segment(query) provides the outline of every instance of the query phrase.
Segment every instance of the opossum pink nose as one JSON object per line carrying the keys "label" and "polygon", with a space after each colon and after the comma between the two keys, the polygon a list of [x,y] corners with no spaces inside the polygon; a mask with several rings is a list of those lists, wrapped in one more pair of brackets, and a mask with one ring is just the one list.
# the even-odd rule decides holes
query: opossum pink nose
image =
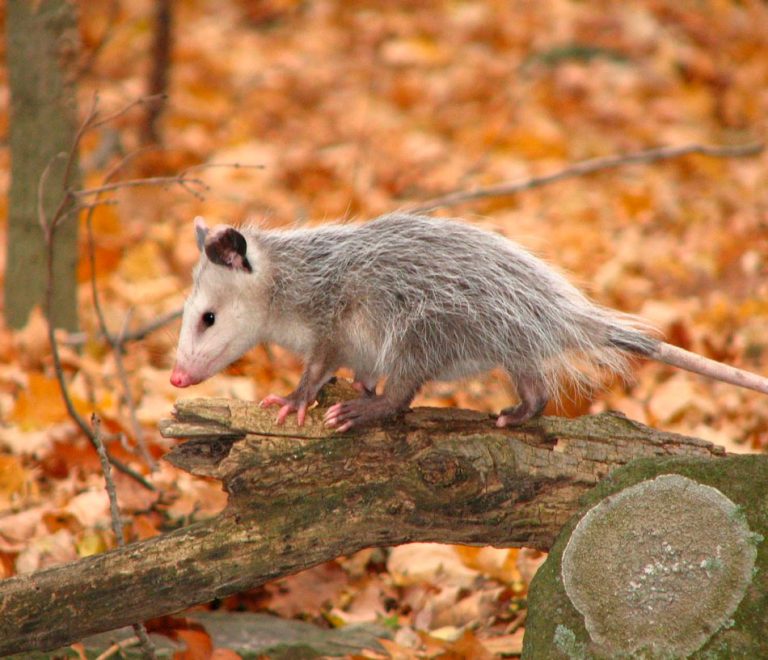
{"label": "opossum pink nose", "polygon": [[175,365],[172,371],[170,379],[171,384],[180,388],[188,387],[196,382],[188,372],[176,365]]}

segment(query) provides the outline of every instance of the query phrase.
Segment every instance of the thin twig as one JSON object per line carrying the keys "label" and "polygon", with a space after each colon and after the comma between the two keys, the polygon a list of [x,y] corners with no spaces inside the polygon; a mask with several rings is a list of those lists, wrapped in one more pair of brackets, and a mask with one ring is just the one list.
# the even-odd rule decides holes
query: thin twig
{"label": "thin twig", "polygon": [[150,453],[145,440],[143,431],[136,415],[136,408],[122,357],[123,339],[130,317],[129,313],[126,318],[123,329],[118,337],[113,336],[107,325],[105,316],[103,312],[96,282],[95,240],[93,233],[93,209],[89,209],[86,219],[86,228],[88,244],[88,251],[91,271],[90,276],[92,298],[100,330],[112,349],[116,367],[123,389],[123,399],[128,409],[135,442],[143,459],[153,472],[157,469],[157,465]]}
{"label": "thin twig", "polygon": [[95,660],[107,660],[119,652],[122,656],[124,650],[140,643],[140,639],[135,636],[114,643],[102,653],[95,658]]}
{"label": "thin twig", "polygon": [[143,340],[147,336],[153,332],[178,319],[183,315],[183,308],[181,308],[167,313],[151,322],[133,331],[127,332],[121,337],[124,343]]}
{"label": "thin twig", "polygon": [[44,169],[40,177],[37,190],[37,206],[38,222],[46,238],[46,240],[52,229],[52,225],[48,221],[45,211],[44,198],[44,192],[53,166],[56,160],[67,155],[63,153],[59,153],[49,160]]}
{"label": "thin twig", "polygon": [[73,191],[72,194],[77,198],[93,195],[98,195],[120,189],[132,187],[153,186],[173,184],[177,184],[193,192],[193,194],[198,195],[197,191],[193,191],[190,187],[192,185],[198,186],[201,190],[208,190],[208,186],[200,179],[192,179],[184,178],[182,173],[174,176],[152,177],[137,179],[124,180],[95,187]]}
{"label": "thin twig", "polygon": [[[46,218],[42,204],[38,206],[38,221],[43,230],[46,252],[45,312],[48,338],[51,349],[54,368],[62,397],[68,414],[95,447],[96,443],[92,430],[75,408],[68,390],[55,333],[53,316],[54,300],[54,274],[53,269],[55,238],[56,230],[62,220],[68,216],[73,198],[68,187],[72,167],[76,159],[75,155],[79,149],[80,142],[87,128],[96,116],[98,99],[94,95],[94,101],[88,114],[78,130],[69,154],[62,183],[63,189],[62,198],[55,213],[50,219]],[[111,457],[112,464],[120,471],[136,480],[150,490],[156,489],[140,474],[114,457]],[[47,176],[42,176],[38,182],[38,199],[42,199],[45,186],[47,182]]]}
{"label": "thin twig", "polygon": [[65,210],[72,205],[73,201],[72,192],[69,188],[69,184],[79,151],[79,146],[83,137],[98,114],[98,94],[94,94],[92,103],[86,118],[81,124],[76,134],[68,155],[64,170],[62,181],[63,193],[58,208],[46,226],[44,218],[39,221],[47,227],[47,233],[50,233],[49,239],[52,244],[53,240],[53,235],[58,224],[60,224],[66,215]]}
{"label": "thin twig", "polygon": [[110,505],[110,511],[113,531],[116,537],[117,546],[121,547],[125,545],[124,532],[117,499],[116,488],[111,472],[110,460],[101,437],[101,419],[95,412],[91,416],[91,423],[95,447],[99,456],[100,461],[105,480],[105,485],[109,499]]}
{"label": "thin twig", "polygon": [[[144,340],[148,335],[180,318],[183,312],[182,308],[167,313],[148,323],[132,331],[127,331],[121,335],[121,348],[124,348],[127,343]],[[88,342],[90,338],[85,335],[81,334],[77,336],[71,334],[65,341],[66,345],[72,347],[81,346]],[[100,328],[100,335],[108,343],[110,343],[111,334],[107,335]]]}
{"label": "thin twig", "polygon": [[97,128],[111,122],[120,117],[126,114],[135,107],[143,105],[162,98],[166,94],[157,94],[153,95],[143,96],[127,104],[119,110],[97,121],[93,121],[89,127],[90,129]]}
{"label": "thin twig", "polygon": [[261,164],[243,164],[235,162],[231,163],[203,163],[187,167],[182,172],[183,175],[196,170],[219,168],[244,169],[265,169],[265,165]]}
{"label": "thin twig", "polygon": [[[96,442],[91,429],[75,408],[68,390],[54,329],[52,318],[53,299],[52,274],[52,249],[49,244],[47,257],[48,265],[48,280],[46,284],[46,314],[48,337],[51,350],[54,368],[62,397],[69,416],[77,425],[95,448]],[[115,457],[110,456],[110,461],[115,468],[134,479],[148,489],[154,491],[155,487],[143,476]]]}
{"label": "thin twig", "polygon": [[[124,530],[120,513],[115,484],[111,472],[110,460],[101,437],[101,421],[98,415],[94,413],[91,417],[92,430],[96,448],[100,460],[105,481],[105,485],[110,504],[110,511],[113,531],[115,535],[117,547],[125,547]],[[156,650],[147,633],[145,626],[141,623],[133,623],[134,632],[141,642],[142,649],[146,658],[156,658]]]}
{"label": "thin twig", "polygon": [[565,168],[550,174],[468,191],[459,191],[434,198],[411,206],[407,206],[404,210],[415,213],[421,213],[485,198],[508,196],[564,180],[630,164],[648,163],[695,154],[721,158],[733,158],[753,156],[761,153],[764,148],[764,143],[750,143],[745,145],[727,146],[719,146],[695,144],[672,147],[668,146],[649,149],[628,154],[594,158],[578,162]]}
{"label": "thin twig", "polygon": [[157,463],[151,455],[148,449],[143,430],[137,416],[136,408],[136,404],[133,398],[127,372],[124,365],[122,348],[124,335],[127,329],[131,314],[129,312],[126,316],[123,327],[119,335],[115,337],[112,343],[113,353],[118,376],[122,384],[124,401],[127,407],[135,441],[140,453],[152,472],[157,471]]}

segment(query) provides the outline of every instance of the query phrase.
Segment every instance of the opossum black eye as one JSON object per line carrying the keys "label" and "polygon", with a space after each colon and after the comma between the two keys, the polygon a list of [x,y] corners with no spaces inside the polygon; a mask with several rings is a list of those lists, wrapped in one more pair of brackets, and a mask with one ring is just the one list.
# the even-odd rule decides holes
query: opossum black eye
{"label": "opossum black eye", "polygon": [[215,322],[215,314],[212,312],[205,312],[202,316],[202,321],[203,325],[207,328],[213,326]]}

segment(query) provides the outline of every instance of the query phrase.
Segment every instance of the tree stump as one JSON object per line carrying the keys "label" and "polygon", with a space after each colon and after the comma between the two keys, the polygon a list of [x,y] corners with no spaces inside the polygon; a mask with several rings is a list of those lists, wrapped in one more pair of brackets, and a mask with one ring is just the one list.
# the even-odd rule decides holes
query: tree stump
{"label": "tree stump", "polygon": [[715,461],[683,457],[658,460],[640,459],[614,472],[586,497],[586,505],[566,526],[530,586],[523,658],[768,658],[768,554],[764,540],[768,532],[768,455],[742,455]]}

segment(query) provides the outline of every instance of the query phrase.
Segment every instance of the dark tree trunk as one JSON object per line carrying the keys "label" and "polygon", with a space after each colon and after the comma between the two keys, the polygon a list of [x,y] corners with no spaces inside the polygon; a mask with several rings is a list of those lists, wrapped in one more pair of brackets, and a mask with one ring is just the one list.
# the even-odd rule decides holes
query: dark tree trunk
{"label": "dark tree trunk", "polygon": [[168,89],[171,64],[171,57],[173,38],[173,17],[171,0],[155,0],[154,35],[152,50],[152,60],[150,64],[150,72],[148,80],[148,95],[155,97],[148,101],[146,114],[142,128],[142,141],[146,144],[154,144],[162,141],[158,123],[166,104],[165,99]]}

